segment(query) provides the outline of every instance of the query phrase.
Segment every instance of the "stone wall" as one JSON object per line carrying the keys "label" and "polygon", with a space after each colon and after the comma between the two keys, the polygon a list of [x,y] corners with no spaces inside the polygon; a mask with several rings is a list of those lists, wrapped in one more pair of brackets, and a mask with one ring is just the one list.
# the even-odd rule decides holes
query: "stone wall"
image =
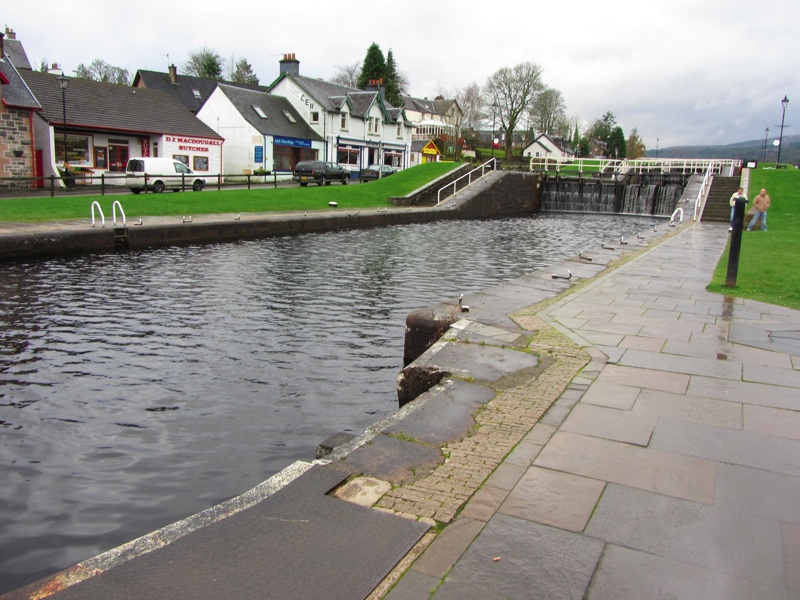
{"label": "stone wall", "polygon": [[31,178],[33,174],[33,152],[30,111],[10,108],[0,103],[0,189],[27,189],[32,185],[30,181],[21,180],[11,181],[5,178]]}

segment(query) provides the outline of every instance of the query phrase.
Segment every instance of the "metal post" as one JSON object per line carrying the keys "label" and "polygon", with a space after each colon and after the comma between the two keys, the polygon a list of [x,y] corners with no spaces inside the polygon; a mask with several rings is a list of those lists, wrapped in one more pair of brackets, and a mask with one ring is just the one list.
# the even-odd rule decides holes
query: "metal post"
{"label": "metal post", "polygon": [[785,95],[784,99],[781,101],[782,109],[782,118],[780,128],[780,134],[778,148],[778,153],[776,165],[776,168],[780,168],[780,159],[782,144],[782,137],[784,125],[785,114],[789,101],[788,96]]}
{"label": "metal post", "polygon": [[742,196],[735,198],[734,211],[734,216],[731,234],[726,281],[725,287],[736,287],[737,281],[741,242],[745,212],[745,207],[748,201]]}

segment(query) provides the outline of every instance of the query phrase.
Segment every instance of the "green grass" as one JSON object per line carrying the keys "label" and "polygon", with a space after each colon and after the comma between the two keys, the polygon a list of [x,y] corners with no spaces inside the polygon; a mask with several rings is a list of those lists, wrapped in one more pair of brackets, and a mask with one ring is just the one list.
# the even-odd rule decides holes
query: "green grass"
{"label": "green grass", "polygon": [[[716,268],[712,282],[707,290],[731,296],[747,298],[800,310],[800,270],[796,266],[800,250],[800,169],[790,168],[778,170],[760,168],[751,172],[747,198],[752,200],[763,187],[771,197],[771,206],[768,212],[768,230],[765,234],[757,228],[752,232],[743,231],[736,288],[725,287],[729,251],[727,247]],[[750,218],[746,217],[745,228]]]}
{"label": "green grass", "polygon": [[389,206],[388,197],[405,195],[453,169],[457,163],[439,162],[419,165],[402,171],[387,178],[366,183],[353,182],[345,186],[337,183],[321,187],[312,184],[305,188],[294,185],[275,189],[269,187],[249,190],[217,190],[211,186],[202,192],[167,192],[160,194],[111,194],[103,196],[38,197],[0,199],[0,222],[34,222],[71,219],[86,219],[91,217],[91,205],[96,199],[107,217],[111,215],[113,202],[119,200],[128,219],[155,216],[325,210],[331,201],[337,202],[340,208],[371,208]]}

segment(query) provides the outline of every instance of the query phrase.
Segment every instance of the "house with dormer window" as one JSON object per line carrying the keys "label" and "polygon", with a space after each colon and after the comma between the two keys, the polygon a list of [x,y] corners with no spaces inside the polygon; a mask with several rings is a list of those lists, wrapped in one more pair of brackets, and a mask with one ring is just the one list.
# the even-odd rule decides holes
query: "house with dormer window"
{"label": "house with dormer window", "polygon": [[370,82],[366,90],[351,88],[300,75],[299,63],[294,54],[286,54],[280,62],[280,75],[268,88],[269,93],[286,98],[315,132],[325,140],[320,160],[334,162],[355,171],[373,164],[385,164],[400,168],[409,167],[412,125],[407,119],[403,108],[393,106],[386,101],[381,81]]}
{"label": "house with dormer window", "polygon": [[197,113],[199,119],[216,130],[226,140],[222,171],[227,175],[249,174],[256,171],[292,172],[297,162],[304,160],[317,160],[324,152],[324,141],[302,117],[286,98],[255,90],[219,83]]}

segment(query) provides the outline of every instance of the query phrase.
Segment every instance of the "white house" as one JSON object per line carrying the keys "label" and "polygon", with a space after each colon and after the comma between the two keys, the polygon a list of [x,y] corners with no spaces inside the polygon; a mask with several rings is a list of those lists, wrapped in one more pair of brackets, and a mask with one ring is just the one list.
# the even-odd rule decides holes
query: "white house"
{"label": "white house", "polygon": [[222,172],[227,175],[249,174],[258,169],[266,171],[291,172],[298,161],[322,159],[325,151],[323,138],[314,131],[286,98],[255,90],[219,83],[197,113],[197,117],[225,138],[225,149]]}
{"label": "white house", "polygon": [[534,158],[568,158],[574,156],[574,152],[563,138],[552,136],[545,134],[540,134],[535,138],[533,142],[523,149],[523,156]]}
{"label": "white house", "polygon": [[404,95],[403,99],[405,114],[414,127],[411,139],[418,140],[436,138],[447,140],[451,137],[458,139],[461,135],[464,115],[462,110],[456,99],[448,99],[438,96],[433,100],[415,98]]}
{"label": "white house", "polygon": [[372,82],[366,91],[347,87],[299,75],[299,62],[292,53],[280,60],[280,74],[267,90],[272,94],[286,98],[308,124],[324,141],[324,151],[319,159],[338,163],[354,171],[372,164],[385,164],[401,168],[409,167],[412,126],[407,120],[402,108],[394,107],[385,100],[380,82]]}

